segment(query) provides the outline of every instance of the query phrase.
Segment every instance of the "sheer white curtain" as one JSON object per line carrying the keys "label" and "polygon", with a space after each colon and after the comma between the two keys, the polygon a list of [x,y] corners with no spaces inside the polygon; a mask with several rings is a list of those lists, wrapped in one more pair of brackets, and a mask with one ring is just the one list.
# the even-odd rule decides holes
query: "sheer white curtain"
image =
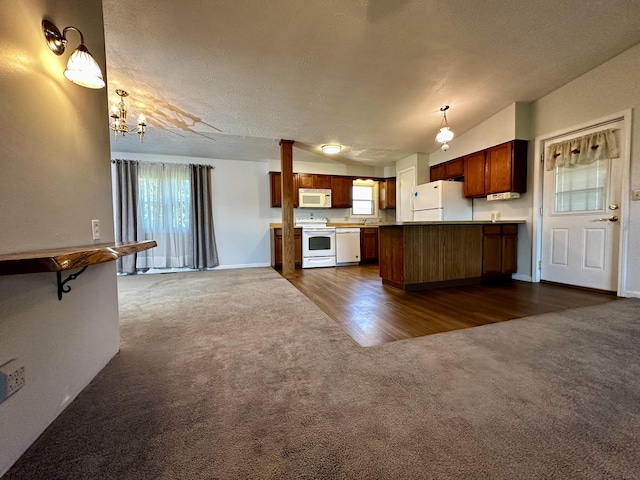
{"label": "sheer white curtain", "polygon": [[190,216],[191,194],[189,165],[140,162],[138,172],[138,222],[139,240],[156,240],[158,247],[138,253],[136,264],[137,269],[158,268],[178,268],[187,266],[190,262],[189,256],[190,238]]}

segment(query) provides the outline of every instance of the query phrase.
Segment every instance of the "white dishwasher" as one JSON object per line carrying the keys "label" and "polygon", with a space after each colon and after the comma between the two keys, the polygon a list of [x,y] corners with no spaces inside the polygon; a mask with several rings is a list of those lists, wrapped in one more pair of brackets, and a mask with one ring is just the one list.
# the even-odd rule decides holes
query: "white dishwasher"
{"label": "white dishwasher", "polygon": [[347,227],[343,228],[338,227],[336,230],[336,262],[338,265],[343,264],[355,264],[360,262],[360,228]]}

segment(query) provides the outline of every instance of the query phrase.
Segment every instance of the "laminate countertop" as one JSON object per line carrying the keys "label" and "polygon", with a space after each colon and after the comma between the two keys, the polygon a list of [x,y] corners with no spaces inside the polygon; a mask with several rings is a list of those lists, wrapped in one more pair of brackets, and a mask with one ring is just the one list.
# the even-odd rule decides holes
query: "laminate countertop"
{"label": "laminate countertop", "polygon": [[[498,225],[511,224],[525,224],[527,220],[519,219],[511,220],[503,219],[498,221],[484,220],[456,221],[423,221],[391,222],[369,223],[366,224],[350,222],[328,222],[326,226],[332,226],[338,228],[373,228],[389,226],[404,226],[427,225],[489,225],[494,224]],[[282,223],[270,223],[270,228],[282,228]],[[303,227],[297,226],[294,228],[301,228]]]}
{"label": "laminate countertop", "polygon": [[[328,222],[327,226],[339,228],[376,228],[382,224],[376,223],[367,224],[348,222]],[[282,223],[270,223],[269,227],[270,229],[277,228],[282,228]],[[300,226],[296,226],[293,228],[303,228]]]}
{"label": "laminate countertop", "polygon": [[527,220],[508,220],[504,219],[499,221],[483,220],[459,221],[418,221],[396,222],[390,222],[380,223],[377,225],[381,227],[390,226],[413,226],[436,225],[491,225],[493,224],[497,225],[514,224],[525,224]]}

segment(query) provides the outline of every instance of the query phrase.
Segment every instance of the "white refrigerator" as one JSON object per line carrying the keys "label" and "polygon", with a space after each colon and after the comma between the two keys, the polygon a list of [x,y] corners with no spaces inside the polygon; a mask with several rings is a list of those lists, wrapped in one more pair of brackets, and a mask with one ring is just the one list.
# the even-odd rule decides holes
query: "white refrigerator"
{"label": "white refrigerator", "polygon": [[447,181],[441,180],[415,186],[412,192],[412,201],[413,221],[449,221],[472,220],[472,199],[464,198],[463,182]]}

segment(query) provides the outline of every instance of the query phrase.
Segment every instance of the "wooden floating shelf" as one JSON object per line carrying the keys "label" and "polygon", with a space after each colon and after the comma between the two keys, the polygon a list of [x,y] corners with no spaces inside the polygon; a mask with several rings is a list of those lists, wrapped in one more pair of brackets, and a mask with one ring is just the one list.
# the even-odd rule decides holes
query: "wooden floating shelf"
{"label": "wooden floating shelf", "polygon": [[[87,266],[118,260],[116,259],[158,246],[155,240],[150,241],[92,245],[19,253],[0,255],[0,276],[11,275],[50,272],[57,272],[58,299],[61,300],[64,293],[68,293],[72,289],[66,284],[71,280],[75,279],[86,270]],[[74,274],[70,275],[63,282],[61,271],[78,268],[82,269]]]}
{"label": "wooden floating shelf", "polygon": [[0,255],[0,275],[9,275],[48,272],[56,272],[83,267],[96,264],[114,261],[121,257],[149,249],[157,246],[155,239],[150,241],[121,243],[101,244],[82,246]]}

